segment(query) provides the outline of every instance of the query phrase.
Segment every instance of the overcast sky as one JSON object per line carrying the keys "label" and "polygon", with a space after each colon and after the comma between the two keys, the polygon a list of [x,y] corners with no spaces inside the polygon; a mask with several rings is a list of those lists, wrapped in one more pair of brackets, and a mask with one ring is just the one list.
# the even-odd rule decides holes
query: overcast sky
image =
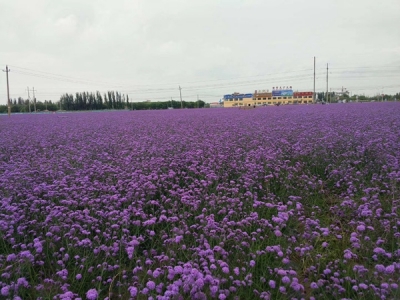
{"label": "overcast sky", "polygon": [[[339,90],[343,85],[353,93],[374,94],[378,92],[393,93],[400,91],[400,0],[213,0],[44,0],[0,0],[0,63],[3,70],[7,63],[11,70],[9,77],[11,98],[27,97],[26,87],[35,88],[38,100],[59,100],[59,96],[65,92],[117,90],[129,95],[131,101],[179,99],[178,85],[182,85],[183,100],[195,100],[197,96],[208,102],[218,101],[222,95],[234,92],[250,93],[257,89],[270,89],[274,86],[289,85],[300,91],[313,91],[313,57],[317,56],[317,91],[326,90],[326,63],[329,63],[329,88]],[[6,76],[2,71],[0,79],[0,104],[6,104]]]}

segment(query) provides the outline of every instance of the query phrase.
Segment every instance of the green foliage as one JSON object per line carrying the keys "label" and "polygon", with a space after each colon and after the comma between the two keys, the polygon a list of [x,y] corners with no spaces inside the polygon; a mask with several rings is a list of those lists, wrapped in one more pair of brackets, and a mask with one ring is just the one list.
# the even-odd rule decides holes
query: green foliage
{"label": "green foliage", "polygon": [[[46,111],[46,107],[48,111],[56,111],[60,108],[54,102],[53,104],[51,100],[49,101],[46,100],[46,102],[37,101],[36,103],[36,107],[37,111]],[[27,100],[22,102],[17,102],[17,104],[15,104],[11,105],[11,112],[14,113],[29,113],[29,106]],[[0,113],[7,113],[8,111],[8,106],[6,105],[0,105]],[[31,112],[34,112],[34,106],[32,102],[31,105]]]}
{"label": "green foliage", "polygon": [[[129,108],[129,109],[138,110],[146,110],[163,109],[167,109],[170,107],[177,109],[181,108],[181,102],[172,100],[171,101],[155,102],[142,102],[130,103]],[[205,106],[205,102],[201,100],[195,102],[191,102],[183,101],[182,104],[183,108],[204,108]]]}
{"label": "green foliage", "polygon": [[[95,94],[86,92],[80,93],[76,93],[75,97],[71,94],[63,94],[60,99],[62,108],[64,110],[91,110],[114,109],[148,110],[161,109],[167,109],[172,106],[175,109],[181,108],[181,102],[172,100],[171,101],[141,102],[129,103],[129,96],[113,91],[109,91],[102,96],[98,90]],[[201,108],[205,107],[205,102],[200,100],[193,102],[183,101],[183,108]]]}

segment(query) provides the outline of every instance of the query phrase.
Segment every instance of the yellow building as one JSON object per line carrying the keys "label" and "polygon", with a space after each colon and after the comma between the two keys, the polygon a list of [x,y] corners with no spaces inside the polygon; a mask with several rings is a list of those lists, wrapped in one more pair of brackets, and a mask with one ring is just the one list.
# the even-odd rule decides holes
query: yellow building
{"label": "yellow building", "polygon": [[246,94],[234,93],[230,95],[224,95],[224,107],[235,107],[252,106],[254,105],[253,96],[253,94]]}
{"label": "yellow building", "polygon": [[288,90],[274,89],[272,93],[267,90],[263,90],[255,91],[254,94],[245,94],[235,93],[227,95],[224,95],[224,107],[234,107],[255,106],[278,105],[301,104],[313,104],[313,92],[293,92],[292,90]]}
{"label": "yellow building", "polygon": [[253,95],[253,99],[255,103],[256,106],[265,105],[272,105],[274,104],[272,94],[269,90],[256,90]]}

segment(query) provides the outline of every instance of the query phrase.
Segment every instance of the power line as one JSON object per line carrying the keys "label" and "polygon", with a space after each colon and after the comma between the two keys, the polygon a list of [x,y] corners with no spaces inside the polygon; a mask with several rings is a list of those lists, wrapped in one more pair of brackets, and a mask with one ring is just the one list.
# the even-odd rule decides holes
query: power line
{"label": "power line", "polygon": [[[89,84],[92,82],[88,81],[75,80],[64,78],[60,78],[46,75],[29,72],[23,71],[15,71],[16,73],[24,75],[47,79],[55,80],[72,83]],[[164,88],[152,89],[146,88],[133,90],[136,91],[146,91],[159,90],[170,91],[174,89],[174,88],[170,87],[172,88]],[[191,83],[208,82],[226,80],[230,80],[228,79],[218,79],[214,80],[202,81],[193,82]],[[268,75],[275,75],[286,74],[295,72],[299,72],[297,71],[292,71],[294,72],[272,73]],[[248,78],[255,77],[268,76],[266,75],[256,75],[258,76],[244,77],[240,77],[243,78]],[[125,86],[119,85],[120,86],[115,85],[111,86],[115,88],[118,87],[123,87]],[[152,84],[148,86],[153,86],[156,84]],[[262,79],[257,80],[262,81]],[[297,76],[293,76],[293,77],[297,77],[298,75]],[[96,83],[91,83],[94,84]]]}
{"label": "power line", "polygon": [[[75,83],[88,84],[84,82],[73,81],[58,78],[54,78],[46,76],[45,76],[38,74],[28,73],[26,72],[16,71],[16,73],[26,75],[42,78],[47,79],[53,79],[62,81],[67,82]],[[154,89],[141,89],[131,90],[127,92],[137,92],[144,91],[142,92],[159,91],[171,91],[175,88],[160,88],[156,89],[152,88]],[[263,81],[263,80],[259,79],[261,80],[255,80],[252,82]],[[208,87],[207,85],[205,86],[198,86],[201,87]],[[229,85],[235,84],[237,83],[232,83]],[[251,82],[253,81],[249,81],[247,82]]]}
{"label": "power line", "polygon": [[29,72],[23,71],[16,71],[14,72],[20,74],[24,75],[47,79],[65,82],[73,83],[86,84],[90,84],[94,85],[97,84],[89,81],[74,80],[65,78],[60,78],[47,75]]}
{"label": "power line", "polygon": [[[96,84],[98,83],[88,80],[83,80],[69,79],[73,77],[62,76],[65,78],[60,78],[52,76],[22,71],[15,71],[18,73],[25,75],[33,76],[46,79],[52,79],[66,82],[75,83],[87,84],[89,83]],[[274,78],[278,80],[283,80],[296,79],[305,75],[295,75],[297,76],[284,77],[286,78],[273,77],[271,79],[263,79],[244,81],[240,81],[240,83],[252,83],[268,81],[274,81]],[[137,92],[144,91],[142,92],[165,91],[171,91],[175,88],[160,88],[156,89],[152,88],[130,90],[126,92]],[[302,70],[285,72],[277,73],[273,73],[261,75],[251,76],[254,77],[259,77],[271,75],[279,75],[307,71],[311,69],[304,69]],[[239,84],[239,82],[234,82],[232,83],[220,83],[215,85],[210,86],[215,86],[225,87]],[[215,80],[196,81],[192,83],[209,82],[225,80],[230,80],[228,79],[213,79]],[[191,87],[186,88],[188,89],[208,88],[210,85],[202,85],[201,86]],[[112,87],[124,87],[121,85],[116,85]],[[250,77],[238,77],[241,78],[252,78]],[[44,73],[53,74],[55,73],[41,72]],[[25,69],[30,70],[32,69],[22,68]],[[56,75],[61,76],[63,75]],[[151,85],[154,86],[154,84]]]}
{"label": "power line", "polygon": [[342,66],[342,68],[334,67],[330,69],[366,69],[383,68],[400,68],[400,66],[393,65],[395,66],[362,66],[356,67],[348,66],[343,68]]}
{"label": "power line", "polygon": [[[89,83],[105,85],[113,86],[118,87],[122,87],[125,85],[118,85],[114,83],[105,82],[101,81],[97,81],[86,79],[69,76],[48,72],[36,70],[24,67],[12,66],[12,67],[23,70],[27,70],[23,73],[26,75],[32,75],[43,76],[50,79],[54,79],[61,80],[61,79],[76,83]],[[286,74],[300,72],[307,72],[312,69],[300,69],[298,70],[294,70],[282,72],[278,72],[248,76],[237,77],[231,78],[223,78],[207,80],[197,81],[184,82],[184,84],[194,83],[209,82],[216,81],[233,80],[245,78],[262,77],[272,75],[282,74]],[[386,65],[382,66],[357,66],[353,67],[351,66],[347,66],[344,68],[339,68],[335,67],[330,69],[356,69],[360,68],[364,69],[371,68],[399,68],[400,66],[389,66]],[[159,83],[156,85],[174,85],[177,83]],[[152,86],[155,84],[143,84],[138,86]],[[20,71],[21,73],[24,71]]]}
{"label": "power line", "polygon": [[[304,69],[300,70],[277,73],[272,73],[268,74],[276,76],[261,75],[257,75],[249,77],[237,77],[240,78],[255,78],[265,76],[269,76],[266,78],[262,78],[250,80],[241,80],[234,82],[217,82],[230,79],[217,79],[201,81],[195,81],[192,83],[211,82],[215,82],[214,84],[194,85],[186,87],[185,90],[189,91],[220,90],[231,87],[238,87],[249,86],[259,84],[274,83],[278,82],[283,84],[290,81],[294,81],[299,82],[309,80],[312,75],[304,74],[300,74],[289,76],[281,76],[284,74],[295,73],[312,70],[310,69]],[[329,68],[336,70],[348,70],[349,74],[330,72],[332,78],[348,78],[354,80],[368,79],[372,77],[381,78],[387,77],[392,78],[398,78],[397,72],[393,74],[391,74],[397,70],[386,69],[398,66],[384,66],[385,69],[377,70],[367,70],[373,68],[380,68],[376,66],[364,66],[358,68],[365,69],[362,71],[349,70],[349,68]],[[54,79],[66,82],[85,84],[92,82],[94,84],[98,84],[92,81],[83,81],[72,79],[73,77],[64,76],[46,72],[38,71],[38,73],[14,70],[15,73],[47,79]],[[159,94],[175,90],[175,88],[164,87],[166,88],[154,88],[132,89],[124,89],[120,92],[128,94],[134,93],[137,94]],[[41,95],[61,95],[62,93],[41,91]],[[314,81],[321,78],[318,76],[323,74],[322,71],[315,74]],[[51,75],[53,74],[61,77],[55,77]],[[102,88],[100,92],[105,92]],[[72,89],[75,87],[71,87],[67,89]],[[28,70],[32,69],[22,68]],[[366,74],[373,73],[370,75]],[[44,74],[39,74],[40,72]]]}
{"label": "power line", "polygon": [[[103,82],[90,80],[63,75],[47,72],[30,69],[16,66],[12,67],[23,70],[27,71],[18,71],[22,74],[34,76],[36,74],[38,77],[41,76],[48,78],[60,80],[63,78],[70,82],[80,82],[84,83],[105,84],[113,86],[122,87],[124,85],[117,85],[113,83]],[[184,82],[185,84],[194,83],[206,82],[239,79],[245,78],[260,77],[279,74],[287,74],[292,73],[309,71],[311,69],[302,69],[298,70],[294,70],[282,72],[278,72],[248,76],[241,77],[227,78],[223,78],[207,80],[197,81]],[[177,83],[159,83],[156,85],[174,85]],[[155,84],[143,84],[138,86],[152,86]],[[60,76],[62,78],[56,78]]]}
{"label": "power line", "polygon": [[[250,84],[263,83],[281,81],[297,80],[307,78],[307,75],[295,75],[297,76],[283,77],[278,77],[266,79],[243,81],[226,83],[222,83],[211,85],[207,85],[191,86],[186,88],[186,90],[195,90],[212,88],[219,87],[221,88],[225,87],[236,86],[240,86]],[[151,89],[137,89],[121,90],[121,92],[128,93],[141,93],[139,92],[148,93],[156,93],[169,91],[173,91],[175,88],[155,88]],[[338,74],[330,72],[333,77],[350,78],[362,78],[365,76],[357,75],[350,75],[352,74],[344,75]],[[385,75],[378,74],[374,75],[368,75],[368,78],[373,77],[395,77],[400,76],[396,74],[395,76],[389,75]],[[51,93],[49,92],[45,94],[60,94],[53,92]],[[316,73],[316,75],[321,75],[324,73]]]}
{"label": "power line", "polygon": [[76,81],[86,82],[84,83],[91,82],[97,84],[110,84],[106,82],[95,81],[79,78],[68,76],[58,74],[47,72],[26,68],[15,66],[13,66],[13,67],[18,69],[30,71],[29,73],[36,73],[43,74],[43,76],[47,76],[52,75],[51,78],[59,77]]}

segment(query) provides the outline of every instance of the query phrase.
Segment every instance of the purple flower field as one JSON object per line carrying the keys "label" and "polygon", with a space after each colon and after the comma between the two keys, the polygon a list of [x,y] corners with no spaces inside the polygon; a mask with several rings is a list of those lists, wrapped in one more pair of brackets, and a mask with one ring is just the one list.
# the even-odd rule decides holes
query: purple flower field
{"label": "purple flower field", "polygon": [[215,109],[81,113],[0,116],[0,299],[324,299],[400,299],[400,103],[366,103],[360,104],[268,107],[251,110]]}

